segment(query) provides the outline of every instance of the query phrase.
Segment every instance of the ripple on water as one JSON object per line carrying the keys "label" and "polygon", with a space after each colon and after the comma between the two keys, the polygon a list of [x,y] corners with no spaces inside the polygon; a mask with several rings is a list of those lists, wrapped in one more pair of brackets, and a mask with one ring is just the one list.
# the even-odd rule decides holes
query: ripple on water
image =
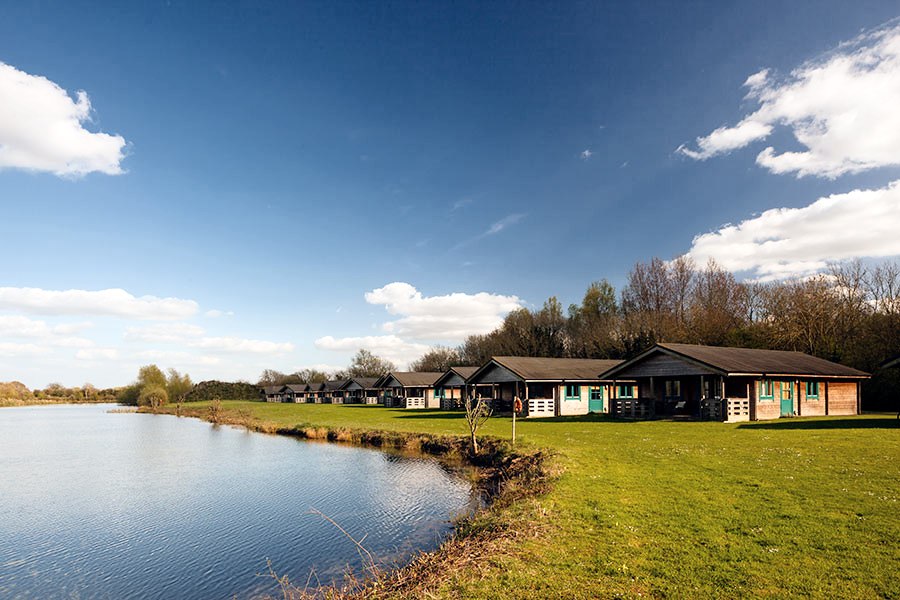
{"label": "ripple on water", "polygon": [[348,446],[305,442],[210,425],[201,421],[130,413],[108,413],[109,406],[58,406],[5,409],[0,414],[0,437],[4,447],[21,449],[0,454],[0,598],[232,598],[274,591],[273,581],[261,576],[269,559],[276,571],[303,583],[312,569],[324,582],[341,576],[347,564],[359,570],[360,559],[351,540],[311,509],[322,511],[386,562],[403,560],[416,550],[434,548],[450,528],[449,519],[469,509],[474,495],[469,484],[431,460],[405,457]]}

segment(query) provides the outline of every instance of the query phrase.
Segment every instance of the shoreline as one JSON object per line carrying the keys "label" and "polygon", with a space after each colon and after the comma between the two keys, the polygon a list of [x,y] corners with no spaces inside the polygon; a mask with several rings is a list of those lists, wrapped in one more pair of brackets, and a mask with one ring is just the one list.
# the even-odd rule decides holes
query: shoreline
{"label": "shoreline", "polygon": [[[377,565],[364,578],[348,572],[341,583],[311,589],[294,586],[286,575],[270,574],[280,584],[285,600],[326,597],[331,598],[417,598],[450,582],[454,574],[496,554],[515,540],[539,535],[545,528],[539,519],[513,519],[504,509],[548,493],[560,472],[549,450],[525,447],[515,448],[508,441],[493,437],[479,437],[480,453],[474,457],[469,454],[467,437],[361,428],[334,427],[305,424],[286,426],[253,417],[243,411],[224,407],[214,411],[208,406],[188,407],[170,404],[156,409],[141,407],[137,412],[195,418],[215,424],[242,427],[252,431],[312,441],[346,444],[375,449],[407,452],[471,468],[476,476],[473,485],[486,499],[483,507],[453,522],[453,531],[434,551],[416,553],[407,564],[388,568]],[[542,513],[535,504],[536,515]]]}
{"label": "shoreline", "polygon": [[37,400],[33,401],[23,401],[7,399],[0,399],[0,408],[10,408],[34,406],[78,405],[119,404],[113,400],[106,399],[94,401],[92,400],[76,400],[68,399],[61,401],[41,401]]}

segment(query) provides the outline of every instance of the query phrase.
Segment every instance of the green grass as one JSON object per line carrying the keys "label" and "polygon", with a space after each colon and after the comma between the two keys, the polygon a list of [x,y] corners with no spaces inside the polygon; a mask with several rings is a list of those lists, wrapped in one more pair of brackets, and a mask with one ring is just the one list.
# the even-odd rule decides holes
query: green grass
{"label": "green grass", "polygon": [[[585,417],[518,421],[519,444],[552,449],[564,471],[550,493],[536,500],[543,522],[540,535],[520,539],[480,566],[448,574],[442,593],[448,597],[718,597],[900,598],[900,423],[892,416],[784,420],[749,424],[673,422],[616,422],[595,415]],[[227,402],[224,407],[248,411],[253,417],[279,425],[307,424],[464,435],[466,425],[460,413],[387,409],[381,407]],[[503,509],[499,518],[513,520],[534,519],[534,506],[524,504]],[[484,435],[509,437],[509,418],[494,418],[484,427]]]}

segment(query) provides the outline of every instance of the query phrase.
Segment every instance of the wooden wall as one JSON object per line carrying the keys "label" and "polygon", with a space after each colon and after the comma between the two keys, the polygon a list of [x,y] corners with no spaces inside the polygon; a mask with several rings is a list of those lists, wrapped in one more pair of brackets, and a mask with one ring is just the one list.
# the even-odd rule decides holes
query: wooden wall
{"label": "wooden wall", "polygon": [[856,382],[828,382],[828,397],[829,415],[853,415],[857,414],[857,386]]}

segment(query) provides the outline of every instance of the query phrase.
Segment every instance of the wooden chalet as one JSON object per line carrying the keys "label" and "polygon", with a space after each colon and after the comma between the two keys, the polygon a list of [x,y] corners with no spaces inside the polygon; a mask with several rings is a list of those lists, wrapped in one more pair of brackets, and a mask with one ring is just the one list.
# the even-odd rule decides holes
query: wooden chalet
{"label": "wooden chalet", "polygon": [[617,396],[611,403],[611,413],[626,417],[683,416],[730,421],[763,420],[789,416],[854,415],[860,412],[860,382],[870,377],[868,373],[799,352],[677,344],[659,344],[634,358],[599,374],[605,379],[636,381],[632,394]]}
{"label": "wooden chalet", "polygon": [[428,408],[440,408],[440,403],[435,397],[434,382],[445,373],[438,372],[390,372],[378,380],[378,387],[382,389],[382,401],[385,407],[395,407],[411,409]]}
{"label": "wooden chalet", "polygon": [[306,384],[287,384],[283,387],[282,398],[282,402],[287,402],[296,403],[305,402]]}
{"label": "wooden chalet", "polygon": [[344,404],[344,392],[342,389],[347,382],[346,378],[340,380],[331,380],[324,382],[324,389],[323,403]]}
{"label": "wooden chalet", "polygon": [[285,389],[285,385],[274,385],[272,386],[264,386],[262,390],[266,402],[283,402],[283,393]]}
{"label": "wooden chalet", "polygon": [[323,403],[325,396],[325,383],[306,383],[306,397],[305,399],[306,403]]}
{"label": "wooden chalet", "polygon": [[611,382],[606,381],[598,375],[622,362],[617,360],[496,356],[469,377],[467,383],[470,394],[477,394],[490,399],[495,410],[504,411],[512,410],[515,397],[521,398],[526,417],[547,417],[586,414],[590,412],[608,412],[608,397],[614,393]]}
{"label": "wooden chalet", "polygon": [[379,404],[379,388],[375,385],[379,378],[354,377],[347,380],[342,388],[344,395],[344,403],[363,404]]}
{"label": "wooden chalet", "polygon": [[444,410],[452,410],[464,408],[464,400],[466,392],[466,382],[478,369],[478,367],[460,366],[456,367],[452,367],[434,382],[434,395],[438,399],[439,407]]}

